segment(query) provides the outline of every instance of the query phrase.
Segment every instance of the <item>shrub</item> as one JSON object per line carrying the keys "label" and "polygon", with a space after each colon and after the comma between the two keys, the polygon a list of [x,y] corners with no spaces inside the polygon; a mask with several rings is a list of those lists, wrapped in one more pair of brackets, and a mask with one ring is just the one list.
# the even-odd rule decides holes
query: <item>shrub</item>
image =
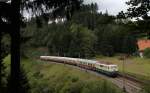
{"label": "shrub", "polygon": [[123,93],[121,91],[116,89],[113,85],[114,84],[111,84],[105,80],[100,82],[98,81],[90,81],[87,83],[86,84],[83,89],[81,93]]}
{"label": "shrub", "polygon": [[73,82],[76,82],[80,79],[78,77],[74,77],[70,80]]}
{"label": "shrub", "polygon": [[59,93],[81,93],[82,89],[84,85],[84,82],[78,81],[80,82],[70,83],[66,83],[64,87],[61,89]]}
{"label": "shrub", "polygon": [[149,58],[150,58],[150,48],[148,48],[144,50],[144,57]]}
{"label": "shrub", "polygon": [[150,84],[147,85],[147,83],[144,87],[144,93],[150,93]]}

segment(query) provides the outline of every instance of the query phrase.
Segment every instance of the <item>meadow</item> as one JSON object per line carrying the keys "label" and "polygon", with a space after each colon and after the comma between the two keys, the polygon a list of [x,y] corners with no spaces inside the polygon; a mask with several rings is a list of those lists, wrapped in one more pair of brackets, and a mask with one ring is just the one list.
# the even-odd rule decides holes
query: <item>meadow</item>
{"label": "meadow", "polygon": [[[123,91],[113,84],[101,78],[88,73],[80,70],[69,67],[63,64],[56,64],[42,61],[38,60],[30,59],[22,59],[22,65],[28,78],[31,90],[31,93],[123,93],[121,92]],[[10,56],[9,56],[5,58],[5,62],[7,67],[7,71],[8,73],[10,62]]]}
{"label": "meadow", "polygon": [[[146,58],[134,57],[130,57],[125,60],[124,61],[124,71],[125,73],[130,75],[136,77],[141,80],[146,80],[150,81],[150,59]],[[121,57],[117,56],[111,57],[97,56],[98,57],[94,58],[100,61],[104,61],[116,64],[119,66],[119,72],[123,73],[123,60],[118,59]]]}

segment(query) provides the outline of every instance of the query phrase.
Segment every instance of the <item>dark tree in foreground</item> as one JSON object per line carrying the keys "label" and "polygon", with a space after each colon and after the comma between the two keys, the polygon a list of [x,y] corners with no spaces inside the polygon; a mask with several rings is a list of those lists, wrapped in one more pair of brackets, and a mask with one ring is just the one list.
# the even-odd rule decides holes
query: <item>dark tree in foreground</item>
{"label": "dark tree in foreground", "polygon": [[[3,9],[0,9],[4,11],[0,11],[0,12],[6,14],[4,15],[0,15],[0,20],[2,20],[3,18],[4,23],[8,23],[10,22],[10,25],[7,24],[6,27],[6,28],[10,28],[12,30],[8,30],[10,34],[11,38],[11,67],[10,84],[10,89],[11,93],[21,93],[19,80],[20,80],[20,44],[21,38],[20,33],[20,29],[21,23],[23,20],[23,18],[21,16],[20,11],[25,11],[23,10],[29,11],[27,10],[31,10],[33,11],[29,13],[32,13],[34,17],[35,16],[44,15],[45,18],[48,18],[47,13],[51,10],[53,14],[53,17],[57,17],[55,16],[62,11],[64,11],[64,15],[66,15],[66,18],[69,19],[71,18],[71,16],[76,9],[80,7],[81,0],[45,0],[11,0],[8,5],[8,3],[7,0],[6,1],[4,0],[6,2],[0,2],[0,6],[3,7],[7,8],[7,10]],[[40,23],[39,19],[37,22],[38,23]]]}
{"label": "dark tree in foreground", "polygon": [[[30,93],[30,85],[28,81],[28,79],[26,75],[26,73],[23,68],[24,67],[21,67],[19,75],[19,79],[18,77],[19,81],[20,82],[18,82],[20,86],[19,85],[20,90],[19,88],[19,93]],[[8,80],[7,89],[7,93],[12,93],[12,90],[10,90],[12,86],[11,83],[11,76],[8,76]]]}
{"label": "dark tree in foreground", "polygon": [[[9,4],[3,3],[5,2],[0,2],[0,31],[1,29],[0,34],[0,93],[4,93],[5,91],[5,85],[3,81],[3,80],[5,76],[5,72],[4,71],[5,67],[3,61],[4,57],[6,57],[8,53],[8,50],[4,43],[3,41],[2,43],[3,35],[4,35],[8,32],[9,28],[10,27],[6,27],[9,26],[9,23],[6,23],[7,20],[4,19],[9,17],[6,15],[10,14],[8,12]],[[2,29],[5,29],[5,31],[2,31]]]}
{"label": "dark tree in foreground", "polygon": [[[2,41],[0,41],[0,54],[1,52],[0,59],[0,92],[4,92],[4,85],[2,79],[3,78],[5,74],[4,73],[4,66],[3,59],[5,55],[4,53],[5,53],[3,48]],[[2,33],[0,31],[0,40],[2,40]]]}

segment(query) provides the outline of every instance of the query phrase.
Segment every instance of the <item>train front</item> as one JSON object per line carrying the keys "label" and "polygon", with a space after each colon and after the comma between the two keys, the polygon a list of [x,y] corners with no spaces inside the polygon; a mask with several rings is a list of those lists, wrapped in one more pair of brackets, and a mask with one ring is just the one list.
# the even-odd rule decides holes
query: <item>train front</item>
{"label": "train front", "polygon": [[118,75],[118,66],[116,65],[109,65],[109,69],[110,73],[109,72],[110,76],[115,77]]}

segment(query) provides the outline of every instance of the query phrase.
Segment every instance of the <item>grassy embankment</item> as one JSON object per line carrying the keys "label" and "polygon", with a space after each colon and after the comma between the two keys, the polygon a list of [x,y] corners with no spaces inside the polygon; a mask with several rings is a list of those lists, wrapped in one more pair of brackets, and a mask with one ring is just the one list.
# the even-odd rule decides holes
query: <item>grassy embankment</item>
{"label": "grassy embankment", "polygon": [[[121,90],[111,83],[99,77],[95,76],[92,75],[86,72],[71,68],[62,64],[51,64],[47,62],[40,61],[31,59],[23,59],[22,62],[24,68],[30,83],[32,93],[122,93]],[[10,65],[10,60],[9,56],[5,58],[5,62],[7,66]],[[7,69],[8,71],[8,68]]]}
{"label": "grassy embankment", "polygon": [[[143,80],[147,82],[148,81],[150,81],[150,59],[135,57],[131,57],[126,60],[125,61],[125,73],[135,77],[140,80]],[[93,58],[101,61],[106,61],[107,63],[107,61],[118,65],[119,67],[119,71],[122,72],[123,70],[122,71],[123,65],[123,61],[118,59],[120,58],[119,56],[109,57],[99,56],[95,56],[97,57]],[[39,49],[34,49],[30,50],[28,54],[30,54],[31,59],[32,58],[36,57],[36,58],[40,56],[41,55],[49,55],[48,53],[48,49],[44,48],[37,48]]]}
{"label": "grassy embankment", "polygon": [[[150,81],[150,59],[135,57],[131,57],[124,61],[125,63],[125,73],[126,73],[130,75],[134,76],[141,80],[145,80],[148,81],[146,80]],[[123,72],[123,62],[121,59],[120,61],[118,56],[112,57],[103,57],[97,56],[96,59],[102,61],[110,62],[118,65],[119,67],[119,71],[122,72]]]}

